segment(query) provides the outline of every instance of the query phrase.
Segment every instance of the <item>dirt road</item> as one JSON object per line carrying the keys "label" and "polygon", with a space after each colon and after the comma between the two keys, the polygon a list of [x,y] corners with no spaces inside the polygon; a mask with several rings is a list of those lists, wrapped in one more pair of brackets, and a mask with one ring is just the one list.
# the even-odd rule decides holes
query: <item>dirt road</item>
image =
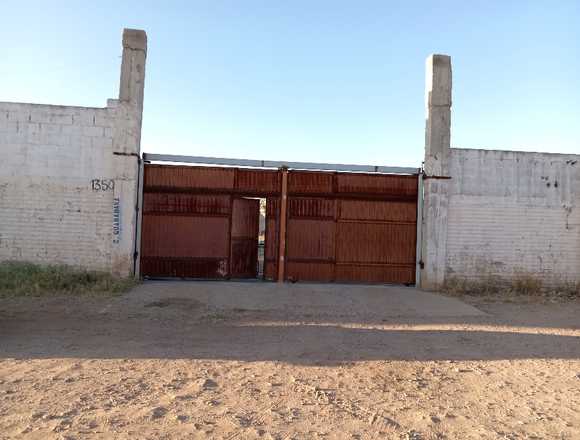
{"label": "dirt road", "polygon": [[289,286],[281,293],[275,285],[211,283],[150,283],[121,298],[28,298],[3,300],[0,306],[0,438],[61,439],[133,438],[252,439],[580,439],[580,301],[563,304],[478,304],[479,311],[448,299],[409,290],[344,286]]}

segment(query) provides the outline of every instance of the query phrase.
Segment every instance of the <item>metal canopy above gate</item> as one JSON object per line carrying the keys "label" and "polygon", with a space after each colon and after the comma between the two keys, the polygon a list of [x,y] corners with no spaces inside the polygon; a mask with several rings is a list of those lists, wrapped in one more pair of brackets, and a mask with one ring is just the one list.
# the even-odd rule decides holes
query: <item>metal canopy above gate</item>
{"label": "metal canopy above gate", "polygon": [[409,174],[414,175],[422,173],[420,168],[383,166],[348,164],[316,163],[306,162],[294,162],[259,160],[223,158],[196,156],[187,156],[147,153],[143,153],[143,160],[149,162],[161,162],[184,163],[228,166],[237,167],[270,168],[278,169],[283,168],[303,170],[337,171],[371,173],[392,174]]}

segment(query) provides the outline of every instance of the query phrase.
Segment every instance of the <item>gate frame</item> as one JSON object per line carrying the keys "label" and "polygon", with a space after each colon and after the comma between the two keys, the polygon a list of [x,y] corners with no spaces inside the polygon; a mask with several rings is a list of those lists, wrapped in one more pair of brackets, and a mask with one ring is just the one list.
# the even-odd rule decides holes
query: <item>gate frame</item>
{"label": "gate frame", "polygon": [[[282,173],[282,187],[289,169],[296,170],[307,170],[349,172],[380,174],[398,174],[417,175],[418,179],[417,210],[416,254],[416,267],[415,286],[420,286],[421,279],[422,251],[423,197],[423,168],[364,165],[352,164],[339,164],[308,162],[294,162],[225,158],[173,155],[149,153],[143,153],[140,166],[142,172],[145,163],[159,162],[173,164],[219,165],[233,167],[279,169]],[[136,243],[141,242],[143,199],[143,173],[139,185],[137,205]],[[286,243],[280,236],[278,259],[277,282],[284,282]],[[134,272],[136,278],[141,276],[140,258],[141,248],[136,246]],[[281,211],[287,200],[287,195],[282,191],[280,198]]]}

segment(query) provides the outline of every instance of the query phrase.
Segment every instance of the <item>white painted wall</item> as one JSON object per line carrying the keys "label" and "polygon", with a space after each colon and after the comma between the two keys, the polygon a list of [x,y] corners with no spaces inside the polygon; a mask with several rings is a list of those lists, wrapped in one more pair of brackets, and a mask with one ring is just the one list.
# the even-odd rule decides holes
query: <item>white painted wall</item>
{"label": "white painted wall", "polygon": [[446,256],[446,278],[456,276],[461,278],[482,279],[490,275],[508,279],[523,273],[539,277],[547,284],[554,284],[566,281],[580,281],[580,209],[578,202],[580,195],[580,156],[572,155],[467,149],[451,149],[450,153],[447,225]]}
{"label": "white painted wall", "polygon": [[421,261],[421,288],[438,289],[449,279],[454,278],[484,281],[491,276],[510,282],[521,276],[531,276],[541,280],[546,286],[580,280],[580,155],[567,155],[540,153],[450,148],[450,126],[452,86],[451,62],[448,56],[432,55],[426,61],[426,133],[424,172],[424,196]]}
{"label": "white painted wall", "polygon": [[123,37],[123,61],[121,79],[120,100],[109,100],[106,108],[92,108],[0,102],[0,260],[15,260],[42,263],[60,263],[107,271],[126,276],[132,274],[135,236],[141,123],[146,38],[143,31],[126,30]]}

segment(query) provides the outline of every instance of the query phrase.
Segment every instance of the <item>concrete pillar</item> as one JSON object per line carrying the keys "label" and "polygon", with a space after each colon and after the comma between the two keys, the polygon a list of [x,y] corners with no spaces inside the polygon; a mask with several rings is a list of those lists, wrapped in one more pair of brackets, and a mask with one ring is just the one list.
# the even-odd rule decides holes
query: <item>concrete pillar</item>
{"label": "concrete pillar", "polygon": [[114,147],[116,152],[133,153],[139,154],[144,94],[145,66],[147,51],[147,37],[145,32],[141,30],[125,29],[123,33],[123,51],[121,69],[119,95],[119,103],[117,113],[117,118],[120,122],[118,142]]}
{"label": "concrete pillar", "polygon": [[422,248],[421,259],[423,263],[423,268],[421,274],[421,287],[429,289],[437,289],[444,283],[446,263],[448,194],[449,188],[449,171],[450,141],[452,80],[451,61],[450,57],[446,55],[430,55],[426,61],[426,85],[425,96],[426,114],[424,176],[424,194]]}
{"label": "concrete pillar", "polygon": [[115,179],[113,210],[113,216],[119,225],[113,237],[112,259],[113,273],[122,276],[129,276],[138,272],[136,261],[139,241],[137,236],[139,216],[138,211],[140,181],[140,149],[144,92],[145,66],[147,51],[147,39],[146,34],[143,30],[124,29],[122,42],[123,48],[120,79],[119,100],[110,106],[115,118],[115,126],[113,134],[113,160]]}

